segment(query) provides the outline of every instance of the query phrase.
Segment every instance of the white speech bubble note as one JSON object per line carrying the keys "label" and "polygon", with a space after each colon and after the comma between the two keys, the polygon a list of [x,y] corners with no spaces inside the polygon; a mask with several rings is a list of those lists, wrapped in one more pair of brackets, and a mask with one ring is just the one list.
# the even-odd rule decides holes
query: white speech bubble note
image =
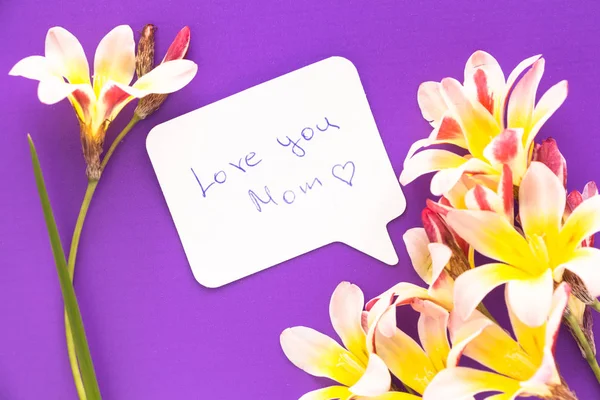
{"label": "white speech bubble note", "polygon": [[157,126],[148,134],[147,149],[194,275],[198,282],[207,287],[219,287],[333,242],[342,242],[390,265],[397,264],[398,258],[386,228],[389,222],[403,213],[406,202],[382,142],[357,71],[353,64],[344,58],[332,57],[254,87]]}

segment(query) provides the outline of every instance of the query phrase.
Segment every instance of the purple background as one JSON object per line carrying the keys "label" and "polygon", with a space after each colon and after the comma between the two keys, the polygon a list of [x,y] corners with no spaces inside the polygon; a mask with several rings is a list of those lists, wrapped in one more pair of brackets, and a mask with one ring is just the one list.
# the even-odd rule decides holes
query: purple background
{"label": "purple background", "polygon": [[[170,97],[159,112],[136,127],[116,153],[102,179],[85,225],[75,283],[104,399],[293,399],[326,383],[303,373],[288,362],[279,347],[279,333],[288,326],[307,325],[331,334],[327,301],[336,285],[344,279],[359,284],[369,299],[401,280],[418,281],[409,263],[401,238],[406,229],[419,225],[419,213],[428,194],[428,179],[423,178],[405,188],[408,204],[406,213],[388,226],[400,256],[400,264],[393,269],[341,244],[331,245],[215,291],[203,288],[193,278],[145,150],[145,135],[154,125],[334,54],[347,57],[357,66],[386,147],[397,175],[410,143],[430,132],[417,107],[416,92],[419,82],[453,76],[461,79],[464,62],[474,50],[485,49],[497,57],[507,72],[525,57],[542,52],[548,60],[541,91],[562,79],[570,80],[570,97],[538,137],[555,136],[569,162],[569,189],[581,188],[587,180],[598,179],[600,63],[600,3],[593,1],[380,1],[265,0],[261,1],[133,0],[78,1],[4,0],[0,5],[0,36],[3,41],[0,62],[0,190],[0,399],[76,399],[64,341],[62,301],[33,178],[25,135],[30,131],[37,145],[63,242],[68,244],[86,184],[75,115],[66,101],[50,107],[37,102],[35,82],[6,76],[12,65],[25,56],[42,53],[46,29],[61,24],[79,37],[90,58],[100,38],[117,24],[130,24],[137,33],[146,22],[158,25],[157,59],[161,57],[177,30],[187,23],[193,31],[189,57],[199,64],[199,73],[190,86]],[[600,388],[567,332],[562,329],[556,354],[569,385],[584,399],[600,398]],[[128,106],[110,129],[109,139],[121,129],[133,110]],[[488,301],[505,321],[501,293],[496,291]],[[415,321],[413,314],[401,311],[407,327]]]}

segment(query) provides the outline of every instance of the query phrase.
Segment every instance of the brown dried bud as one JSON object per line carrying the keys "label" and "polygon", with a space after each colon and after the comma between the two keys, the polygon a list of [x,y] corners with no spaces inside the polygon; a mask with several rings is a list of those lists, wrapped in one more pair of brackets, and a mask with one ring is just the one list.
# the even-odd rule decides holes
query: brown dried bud
{"label": "brown dried bud", "polygon": [[149,72],[154,68],[155,46],[155,35],[156,27],[151,24],[147,24],[143,29],[138,45],[136,60],[136,73],[138,79]]}
{"label": "brown dried bud", "polygon": [[563,281],[567,282],[571,286],[573,295],[586,304],[590,304],[594,303],[595,299],[589,292],[580,277],[570,271],[565,269],[563,276]]}
{"label": "brown dried bud", "polygon": [[[568,299],[568,305],[565,314],[573,316],[591,347],[593,354],[596,355],[596,349],[593,331],[593,321],[592,310],[576,297],[573,296]],[[575,333],[569,323],[565,323],[573,336],[575,336]],[[578,344],[582,355],[585,359],[587,356],[583,348]]]}
{"label": "brown dried bud", "polygon": [[556,385],[551,387],[550,390],[551,393],[550,396],[543,397],[544,399],[553,400],[578,400],[577,396],[572,392],[566,384]]}
{"label": "brown dried bud", "polygon": [[80,135],[82,146],[83,154],[86,164],[86,175],[89,181],[95,181],[99,180],[102,172],[100,155],[102,154],[106,130],[110,121],[106,121],[99,129],[97,132],[92,132],[90,126],[80,122]]}

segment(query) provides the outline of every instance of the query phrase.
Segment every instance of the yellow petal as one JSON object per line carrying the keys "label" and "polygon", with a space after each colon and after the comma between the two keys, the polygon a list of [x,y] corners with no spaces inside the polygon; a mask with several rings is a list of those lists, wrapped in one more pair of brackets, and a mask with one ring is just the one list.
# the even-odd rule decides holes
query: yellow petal
{"label": "yellow petal", "polygon": [[467,271],[460,275],[456,280],[454,293],[455,307],[454,309],[460,316],[464,320],[468,319],[475,309],[487,294],[495,288],[510,281],[527,279],[531,276],[516,268],[506,264],[496,263],[490,263]]}
{"label": "yellow petal", "polygon": [[475,157],[483,159],[483,153],[484,149],[494,136],[500,133],[500,127],[492,115],[482,104],[477,101],[471,102],[467,97],[462,87],[458,81],[450,78],[442,79],[442,92],[445,100],[453,114],[457,116],[467,141],[469,152]]}
{"label": "yellow petal", "polygon": [[482,371],[464,367],[455,367],[457,368],[446,369],[440,372],[428,386],[423,396],[423,400],[458,399],[468,399],[479,393],[497,391],[509,394],[516,394],[521,389],[518,381],[501,375],[486,371]]}
{"label": "yellow petal", "polygon": [[532,120],[535,103],[536,94],[539,83],[544,72],[545,63],[545,59],[539,59],[534,63],[532,67],[521,79],[515,86],[510,96],[508,104],[508,114],[507,119],[509,128],[524,128],[526,133],[528,133]]}
{"label": "yellow petal", "polygon": [[134,75],[135,69],[135,45],[133,32],[129,26],[125,25],[114,27],[100,42],[95,53],[94,66],[94,80],[93,85],[95,93],[99,95],[104,84],[110,80],[127,86],[131,81]]}
{"label": "yellow petal", "polygon": [[[383,359],[385,363],[395,376],[399,378],[402,382],[417,392],[422,394],[427,385],[434,377],[437,371],[429,358],[424,351],[415,341],[402,331],[396,328],[393,336],[389,338],[380,332],[376,332],[376,344],[377,354]],[[392,308],[389,312],[394,312]]]}
{"label": "yellow petal", "polygon": [[525,138],[525,149],[529,149],[539,131],[543,125],[554,113],[562,105],[566,98],[568,93],[568,82],[563,80],[550,88],[540,99],[536,105],[531,123],[532,127]]}
{"label": "yellow petal", "polygon": [[600,231],[600,196],[595,196],[583,201],[572,213],[567,219],[560,233],[559,238],[561,248],[560,253],[568,257],[580,244],[584,239]]}
{"label": "yellow petal", "polygon": [[576,250],[568,261],[558,266],[555,271],[555,275],[560,275],[561,277],[565,268],[577,275],[583,282],[587,290],[593,298],[600,296],[600,250],[595,248],[588,247],[584,247]]}
{"label": "yellow petal", "polygon": [[431,172],[458,167],[467,161],[465,158],[446,150],[425,150],[416,154],[410,159],[405,162],[403,171],[401,172],[400,179],[400,183],[405,186],[420,176]]}
{"label": "yellow petal", "polygon": [[412,394],[400,392],[389,392],[382,395],[369,397],[357,396],[348,400],[421,400],[421,397]]}
{"label": "yellow petal", "polygon": [[88,62],[83,48],[77,38],[67,30],[61,27],[53,27],[47,33],[45,45],[45,56],[55,73],[67,79],[70,84],[90,84],[90,75]]}
{"label": "yellow petal", "polygon": [[418,333],[420,341],[426,353],[435,367],[438,371],[446,368],[446,362],[450,350],[450,346],[447,335],[449,312],[438,305],[430,301],[417,299],[412,304],[413,308],[420,313],[418,324]]}
{"label": "yellow petal", "polygon": [[566,199],[566,194],[562,183],[554,173],[545,165],[539,162],[532,162],[524,176],[519,189],[519,210],[522,226],[527,237],[534,235],[543,236],[551,252],[553,250],[554,244],[559,231],[562,218],[565,209]]}
{"label": "yellow petal", "polygon": [[329,309],[331,321],[335,331],[342,340],[346,348],[366,365],[369,357],[366,346],[366,333],[364,332],[361,324],[362,312],[364,305],[364,296],[359,287],[348,282],[342,282],[336,288],[331,298]]}
{"label": "yellow petal", "polygon": [[531,251],[527,242],[502,215],[489,211],[471,211],[455,210],[449,212],[447,216],[447,222],[457,233],[462,238],[480,253],[493,259],[505,262],[523,269],[528,270],[537,265],[532,258]]}
{"label": "yellow petal", "polygon": [[302,396],[299,400],[323,400],[340,399],[344,400],[349,399],[352,394],[347,387],[343,386],[331,386],[328,387],[309,392]]}
{"label": "yellow petal", "polygon": [[281,347],[290,361],[299,368],[314,376],[329,378],[347,386],[351,386],[358,382],[366,369],[357,358],[329,337],[310,328],[300,326],[286,329],[282,333],[280,339]]}
{"label": "yellow petal", "polygon": [[455,365],[461,352],[465,356],[474,360],[492,370],[520,381],[530,378],[535,372],[537,367],[530,357],[506,331],[476,310],[468,320],[462,320],[456,313],[452,313],[449,326],[452,342],[452,349],[448,361],[448,365]]}
{"label": "yellow petal", "polygon": [[551,269],[547,269],[545,272],[537,276],[510,280],[507,285],[507,307],[524,323],[529,326],[534,327],[541,326],[546,320],[549,314],[552,304],[553,286],[554,282]]}

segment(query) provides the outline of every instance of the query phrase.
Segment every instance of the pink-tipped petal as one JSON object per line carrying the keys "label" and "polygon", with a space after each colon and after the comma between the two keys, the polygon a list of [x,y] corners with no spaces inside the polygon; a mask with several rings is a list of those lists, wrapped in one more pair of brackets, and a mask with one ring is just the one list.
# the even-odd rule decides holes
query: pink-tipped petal
{"label": "pink-tipped petal", "polygon": [[441,122],[437,128],[433,130],[429,138],[432,142],[432,144],[440,144],[444,143],[451,144],[464,148],[468,148],[460,124],[456,118],[448,113],[442,117]]}
{"label": "pink-tipped petal", "polygon": [[545,165],[539,162],[532,162],[527,171],[520,186],[519,191],[520,219],[525,233],[528,237],[535,235],[546,237],[546,242],[555,240],[560,228],[563,214],[565,209],[566,201],[564,186],[557,176]]}
{"label": "pink-tipped petal", "polygon": [[447,335],[449,312],[438,305],[428,300],[415,299],[411,306],[420,313],[418,324],[418,333],[420,341],[425,351],[436,369],[439,370],[446,368],[446,363],[450,350],[450,346]]}
{"label": "pink-tipped petal", "polygon": [[491,164],[497,167],[504,164],[508,164],[518,182],[525,172],[528,159],[522,143],[523,130],[520,128],[518,129],[506,129],[494,138],[484,150],[484,156],[488,159]]}
{"label": "pink-tipped petal", "polygon": [[505,264],[495,263],[480,266],[474,269],[465,272],[458,277],[455,283],[454,297],[455,299],[455,311],[459,314],[462,319],[466,320],[489,292],[495,288],[501,285],[511,281],[527,279],[529,276],[524,272],[518,269]]}
{"label": "pink-tipped petal", "polygon": [[482,104],[478,102],[471,102],[466,95],[463,88],[458,81],[450,78],[445,78],[442,82],[442,93],[446,102],[449,106],[451,112],[456,115],[466,139],[470,153],[475,157],[480,158],[483,156],[483,151],[489,142],[490,138],[496,136],[500,131],[500,127],[494,118]]}
{"label": "pink-tipped petal", "polygon": [[349,388],[350,392],[360,396],[377,396],[385,393],[389,391],[391,383],[391,377],[388,368],[382,359],[375,354],[371,354],[368,360],[368,364],[364,374],[356,384]]}
{"label": "pink-tipped petal", "polygon": [[368,356],[366,346],[366,335],[362,328],[361,324],[362,312],[364,304],[364,296],[359,287],[348,282],[341,282],[336,288],[331,298],[329,310],[331,321],[334,329],[348,350],[366,364],[368,360]]}
{"label": "pink-tipped petal", "polygon": [[562,246],[561,250],[567,254],[575,249],[585,239],[600,231],[600,196],[595,196],[583,201],[571,214],[567,219],[560,232],[559,237],[559,241]]}
{"label": "pink-tipped petal", "polygon": [[133,86],[136,89],[147,93],[166,94],[174,92],[179,90],[186,86],[196,75],[198,67],[193,61],[180,59],[166,62],[158,66],[135,82]]}
{"label": "pink-tipped petal", "polygon": [[509,282],[507,286],[507,305],[519,320],[528,326],[535,327],[541,326],[547,319],[552,304],[553,282],[551,269],[547,269],[543,274],[535,278],[523,279],[516,279]]}
{"label": "pink-tipped petal", "polygon": [[90,75],[88,62],[82,46],[76,37],[64,28],[60,27],[52,27],[47,34],[45,44],[45,56],[55,73],[67,79],[70,84],[90,84]]}
{"label": "pink-tipped petal", "polygon": [[504,214],[502,199],[493,191],[481,185],[476,185],[475,187],[467,192],[465,196],[465,203],[467,208],[471,210],[476,210],[491,211]]}
{"label": "pink-tipped petal", "polygon": [[483,105],[492,115],[496,115],[496,110],[503,94],[505,82],[504,74],[497,60],[491,55],[484,51],[478,50],[472,54],[466,64],[464,72],[464,79],[465,89]]}
{"label": "pink-tipped petal", "polygon": [[186,54],[189,47],[191,34],[190,29],[187,25],[181,29],[168,49],[166,54],[162,62],[163,63],[165,62],[184,58]]}
{"label": "pink-tipped petal", "polygon": [[93,84],[95,92],[99,93],[104,84],[110,80],[123,85],[129,85],[135,73],[135,43],[132,29],[126,25],[120,25],[111,30],[100,42],[96,50],[94,62],[94,80]]}
{"label": "pink-tipped petal", "polygon": [[564,102],[568,94],[568,85],[567,81],[561,81],[549,89],[540,99],[535,108],[532,119],[532,126],[526,138],[525,144],[525,148],[528,149],[543,125],[558,109]]}
{"label": "pink-tipped petal", "polygon": [[519,82],[515,86],[510,96],[508,104],[508,114],[507,119],[509,128],[523,128],[527,133],[531,125],[535,103],[535,99],[538,86],[544,72],[545,63],[545,59],[540,59],[535,62],[530,70],[526,72]]}

